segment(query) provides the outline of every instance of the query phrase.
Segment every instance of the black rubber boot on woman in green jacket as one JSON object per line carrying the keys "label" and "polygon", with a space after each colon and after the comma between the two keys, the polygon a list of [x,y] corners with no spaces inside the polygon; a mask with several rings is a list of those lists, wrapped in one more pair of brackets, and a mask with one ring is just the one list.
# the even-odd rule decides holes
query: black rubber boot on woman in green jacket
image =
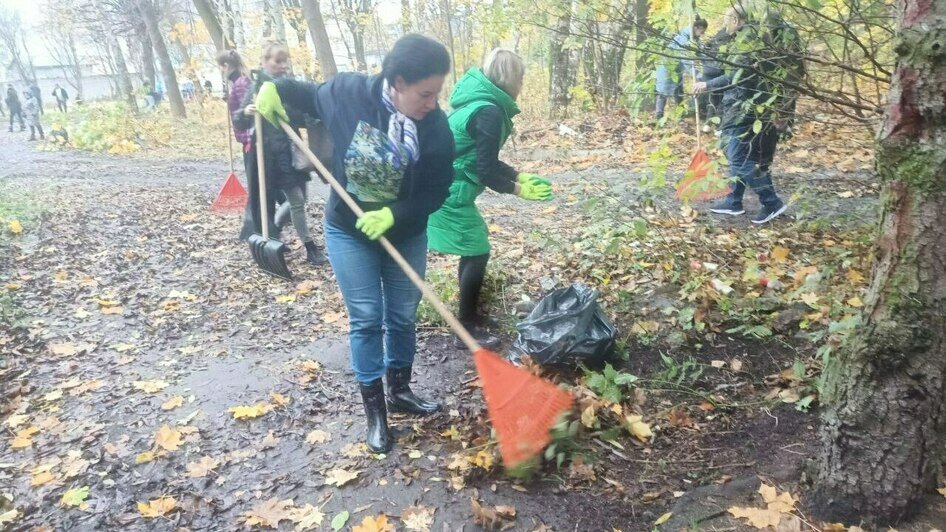
{"label": "black rubber boot on woman in green jacket", "polygon": [[391,411],[419,415],[427,415],[435,413],[441,409],[441,405],[435,402],[424,400],[415,395],[410,388],[410,381],[412,373],[412,366],[398,369],[388,369],[386,373],[387,391],[387,404]]}

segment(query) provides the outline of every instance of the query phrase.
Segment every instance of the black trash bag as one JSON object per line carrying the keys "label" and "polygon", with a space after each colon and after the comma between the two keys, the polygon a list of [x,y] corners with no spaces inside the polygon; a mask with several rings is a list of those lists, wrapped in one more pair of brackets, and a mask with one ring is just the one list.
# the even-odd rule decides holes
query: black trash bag
{"label": "black trash bag", "polygon": [[597,303],[598,291],[576,282],[571,286],[553,291],[541,300],[525,320],[517,324],[518,336],[513,345],[513,352],[530,356],[533,360],[542,365],[559,364],[601,366],[612,357],[615,351],[616,329]]}

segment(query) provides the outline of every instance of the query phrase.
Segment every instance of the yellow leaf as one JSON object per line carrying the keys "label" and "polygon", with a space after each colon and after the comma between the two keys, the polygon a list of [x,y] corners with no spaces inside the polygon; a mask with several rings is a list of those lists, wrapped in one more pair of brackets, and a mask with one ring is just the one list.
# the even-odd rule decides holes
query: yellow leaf
{"label": "yellow leaf", "polygon": [[19,514],[18,510],[14,509],[1,513],[0,514],[0,525],[8,523],[11,523],[17,519]]}
{"label": "yellow leaf", "polygon": [[768,509],[777,511],[781,513],[789,513],[794,509],[795,501],[789,492],[785,492],[779,495],[774,487],[762,483],[759,488],[759,492],[767,506]]}
{"label": "yellow leaf", "polygon": [[310,504],[306,504],[305,506],[291,509],[289,515],[289,519],[293,521],[296,525],[295,530],[304,530],[315,529],[319,527],[324,519],[324,515],[319,508],[315,507]]}
{"label": "yellow leaf", "polygon": [[351,532],[393,532],[395,529],[394,525],[388,522],[387,517],[383,513],[376,517],[366,516],[360,524],[353,527]]}
{"label": "yellow leaf", "polygon": [[172,410],[179,407],[183,405],[184,401],[183,397],[178,395],[170,398],[161,405],[161,409],[165,411]]}
{"label": "yellow leaf", "polygon": [[134,389],[148,393],[155,393],[169,386],[168,382],[157,380],[151,381],[135,381],[131,383]]}
{"label": "yellow leaf", "polygon": [[6,289],[11,291],[16,290],[20,288],[20,285],[15,283],[7,283],[5,286]]}
{"label": "yellow leaf", "polygon": [[327,432],[317,429],[310,432],[306,437],[306,442],[310,444],[317,444],[324,443],[331,440],[331,435]]}
{"label": "yellow leaf", "polygon": [[942,488],[937,489],[938,492],[945,497],[946,497],[946,487]]}
{"label": "yellow leaf", "polygon": [[105,307],[101,309],[101,314],[112,315],[118,315],[123,314],[124,310],[122,306],[114,306],[112,307]]}
{"label": "yellow leaf", "polygon": [[24,415],[10,415],[3,424],[5,424],[12,428],[15,428],[23,423],[29,419],[29,415],[22,414]]}
{"label": "yellow leaf", "polygon": [[341,468],[337,468],[330,471],[326,476],[325,484],[334,485],[340,487],[357,478],[361,471],[349,471]]}
{"label": "yellow leaf", "polygon": [[149,503],[138,502],[137,505],[138,510],[141,515],[146,518],[154,518],[162,516],[175,509],[176,505],[175,499],[170,497],[162,497],[148,502]]}
{"label": "yellow leaf", "polygon": [[18,234],[22,233],[23,229],[22,224],[17,220],[15,219],[10,221],[8,225],[9,231],[13,234]]}
{"label": "yellow leaf", "polygon": [[433,524],[435,508],[420,506],[411,506],[401,511],[401,519],[408,531],[429,532]]}
{"label": "yellow leaf", "polygon": [[155,434],[155,444],[167,451],[174,451],[178,449],[182,442],[180,432],[170,428],[168,425],[163,425]]}
{"label": "yellow leaf", "polygon": [[863,307],[863,303],[860,297],[856,296],[855,296],[847,300],[847,304],[852,307],[856,308],[860,308]]}
{"label": "yellow leaf", "polygon": [[44,395],[44,400],[49,401],[54,401],[58,400],[62,398],[63,394],[62,390],[55,390]]}
{"label": "yellow leaf", "polygon": [[846,272],[846,276],[850,283],[854,285],[860,284],[864,282],[865,278],[861,273],[855,270],[851,269]]}
{"label": "yellow leaf", "polygon": [[220,464],[215,460],[208,456],[203,456],[200,461],[188,463],[186,467],[187,471],[186,476],[193,478],[200,478],[206,476],[216,468]]}
{"label": "yellow leaf", "polygon": [[789,249],[784,247],[777,246],[772,249],[771,258],[772,260],[777,263],[786,261],[790,251]]}
{"label": "yellow leaf", "polygon": [[76,507],[82,507],[86,505],[85,501],[87,498],[90,490],[89,486],[82,486],[84,487],[71,489],[65,492],[62,497],[60,503],[62,505]]}
{"label": "yellow leaf", "polygon": [[594,405],[590,405],[582,411],[581,418],[581,422],[585,427],[592,428],[594,427],[597,421]]}
{"label": "yellow leaf", "polygon": [[441,436],[449,438],[454,441],[459,441],[461,438],[461,434],[453,424],[449,429],[440,433]]}
{"label": "yellow leaf", "polygon": [[650,425],[642,421],[642,416],[635,415],[625,417],[627,429],[631,435],[636,436],[641,442],[647,442],[648,438],[652,438],[653,436]]}
{"label": "yellow leaf", "polygon": [[29,438],[16,437],[11,440],[11,445],[10,443],[12,449],[18,449],[27,448],[32,446],[32,440],[33,439]]}
{"label": "yellow leaf", "polygon": [[278,393],[272,391],[271,396],[272,401],[275,405],[283,407],[289,404],[290,398]]}
{"label": "yellow leaf", "polygon": [[265,403],[256,403],[258,404],[247,406],[240,405],[242,406],[231,407],[228,411],[232,413],[234,419],[251,419],[259,417],[269,412],[273,408],[272,405]]}
{"label": "yellow leaf", "polygon": [[801,295],[801,300],[808,305],[813,308],[817,308],[817,302],[819,298],[816,294],[812,293],[806,293]]}
{"label": "yellow leaf", "polygon": [[296,301],[296,296],[292,294],[288,294],[290,295],[282,295],[277,297],[276,300],[279,303],[283,304],[287,304],[292,303]]}
{"label": "yellow leaf", "polygon": [[481,450],[469,459],[471,463],[485,470],[491,470],[494,464],[494,458],[492,453],[486,450]]}
{"label": "yellow leaf", "polygon": [[136,455],[135,462],[137,464],[141,464],[151,462],[157,455],[152,451],[147,451]]}
{"label": "yellow leaf", "polygon": [[295,503],[290,499],[280,501],[276,498],[272,498],[259,504],[250,511],[244,513],[244,517],[247,525],[252,526],[257,526],[269,528],[277,528],[280,521],[290,518],[290,509]]}
{"label": "yellow leaf", "polygon": [[34,487],[40,486],[50,482],[55,478],[51,472],[47,471],[43,471],[36,474],[32,475],[31,480],[31,486]]}
{"label": "yellow leaf", "polygon": [[666,522],[672,517],[673,513],[671,512],[667,512],[662,515],[654,522],[654,526],[658,526],[661,525]]}
{"label": "yellow leaf", "polygon": [[763,529],[770,526],[777,527],[781,519],[781,515],[778,511],[765,509],[742,507],[731,507],[727,511],[737,518],[743,518],[748,519],[750,524],[758,529]]}

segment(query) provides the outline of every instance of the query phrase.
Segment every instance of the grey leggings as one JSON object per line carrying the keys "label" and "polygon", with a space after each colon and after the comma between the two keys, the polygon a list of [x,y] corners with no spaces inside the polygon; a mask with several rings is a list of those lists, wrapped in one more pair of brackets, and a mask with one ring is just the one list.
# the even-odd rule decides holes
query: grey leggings
{"label": "grey leggings", "polygon": [[298,235],[303,242],[310,242],[313,240],[310,234],[307,224],[305,210],[307,195],[307,182],[303,184],[283,189],[290,207],[290,216],[294,227]]}

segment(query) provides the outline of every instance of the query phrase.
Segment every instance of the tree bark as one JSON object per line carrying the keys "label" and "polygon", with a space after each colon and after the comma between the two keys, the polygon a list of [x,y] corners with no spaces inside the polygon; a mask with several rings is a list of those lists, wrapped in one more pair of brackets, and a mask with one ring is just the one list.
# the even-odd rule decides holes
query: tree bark
{"label": "tree bark", "polygon": [[123,52],[117,38],[110,30],[106,30],[106,36],[114,63],[118,80],[118,86],[121,94],[126,100],[132,112],[137,114],[138,110],[137,100],[135,96],[134,89],[124,56]]}
{"label": "tree bark", "polygon": [[178,118],[186,118],[186,111],[173,66],[159,24],[152,0],[138,0],[138,8],[150,35],[155,54],[160,65],[172,116]]}
{"label": "tree bark", "polygon": [[550,43],[550,57],[551,63],[550,86],[551,118],[559,118],[565,115],[570,98],[569,90],[574,83],[578,58],[576,52],[566,47],[566,40],[570,33],[573,15],[572,5],[569,1],[563,7],[564,11],[559,15]]}
{"label": "tree bark", "polygon": [[287,43],[285,20],[284,21],[282,0],[272,0],[270,6],[273,25],[273,32],[276,39],[280,42]]}
{"label": "tree bark", "polygon": [[323,80],[327,80],[337,73],[337,67],[331,47],[331,45],[319,4],[319,0],[301,0],[304,15],[308,26],[311,39],[315,50],[315,54],[320,66]]}
{"label": "tree bark", "polygon": [[407,34],[412,32],[412,25],[411,18],[412,12],[410,0],[401,0],[401,14],[400,21],[402,28],[402,33]]}
{"label": "tree bark", "polygon": [[909,517],[923,497],[935,488],[943,457],[943,438],[946,433],[946,266],[946,151],[941,140],[946,134],[946,42],[946,0],[903,0],[896,47],[897,63],[882,130],[877,138],[876,169],[884,184],[883,208],[870,287],[862,314],[862,325],[834,362],[827,366],[819,471],[811,500],[819,516],[831,521],[860,522],[867,519],[879,525],[892,524]]}
{"label": "tree bark", "polygon": [[153,88],[156,84],[156,77],[154,51],[150,36],[148,32],[147,27],[143,22],[136,26],[136,31],[141,47],[142,68],[145,79]]}
{"label": "tree bark", "polygon": [[224,32],[216,12],[210,0],[192,0],[195,6],[201,19],[213,42],[218,52],[227,48],[227,44]]}

